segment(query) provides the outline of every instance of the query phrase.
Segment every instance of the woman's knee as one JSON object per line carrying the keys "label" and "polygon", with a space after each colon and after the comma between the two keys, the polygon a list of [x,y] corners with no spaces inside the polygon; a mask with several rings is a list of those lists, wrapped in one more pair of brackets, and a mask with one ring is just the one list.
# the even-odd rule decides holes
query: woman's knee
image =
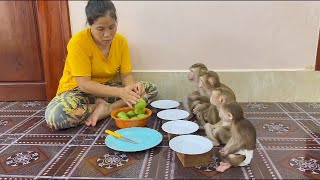
{"label": "woman's knee", "polygon": [[52,129],[58,130],[63,129],[74,127],[75,127],[82,123],[83,119],[89,114],[88,109],[89,108],[83,108],[82,106],[78,106],[78,105],[75,107],[69,106],[65,103],[63,103],[59,101],[51,101],[48,105],[45,112],[45,119],[47,123],[48,126]]}
{"label": "woman's knee", "polygon": [[63,125],[65,119],[63,118],[67,115],[66,114],[61,108],[50,108],[49,105],[46,109],[45,114],[45,119],[47,124],[51,129],[58,130],[68,128],[70,128],[65,125]]}

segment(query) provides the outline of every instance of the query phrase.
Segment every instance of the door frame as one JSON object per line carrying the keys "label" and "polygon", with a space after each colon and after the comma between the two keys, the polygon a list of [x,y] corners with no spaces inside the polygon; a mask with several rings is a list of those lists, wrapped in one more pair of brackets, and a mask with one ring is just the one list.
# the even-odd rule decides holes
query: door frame
{"label": "door frame", "polygon": [[42,58],[44,77],[45,81],[46,93],[46,99],[51,100],[56,94],[57,89],[60,79],[62,75],[67,51],[66,47],[68,42],[71,37],[71,32],[69,11],[68,0],[50,1],[44,1],[40,0],[36,2],[36,7],[38,27],[40,42]]}
{"label": "door frame", "polygon": [[320,27],[319,29],[318,42],[317,51],[316,58],[315,71],[320,71]]}

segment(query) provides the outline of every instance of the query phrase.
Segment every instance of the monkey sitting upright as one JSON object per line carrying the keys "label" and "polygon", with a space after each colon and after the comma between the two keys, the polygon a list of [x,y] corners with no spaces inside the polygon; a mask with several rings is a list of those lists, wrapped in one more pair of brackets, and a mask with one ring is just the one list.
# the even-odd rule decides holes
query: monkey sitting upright
{"label": "monkey sitting upright", "polygon": [[[214,104],[208,102],[198,101],[194,101],[191,107],[193,111],[193,112],[196,116],[197,121],[198,121],[200,126],[202,126],[206,123],[214,124],[216,123],[220,120],[218,116],[218,112]],[[211,98],[212,92],[213,90],[221,87],[222,88],[226,91],[228,91],[228,97],[229,95],[235,98],[234,92],[227,86],[224,84],[220,82],[220,79],[217,73],[213,71],[208,71],[204,73],[203,74],[203,75],[199,77],[199,82],[198,87],[204,90],[205,91],[207,96]]]}
{"label": "monkey sitting upright", "polygon": [[205,93],[202,89],[198,88],[199,75],[200,76],[205,72],[209,70],[207,68],[204,64],[200,63],[195,63],[197,64],[193,64],[189,69],[190,71],[188,74],[188,80],[193,82],[196,85],[197,89],[197,90],[193,92],[185,98],[184,97],[183,104],[184,109],[190,113],[190,116],[186,119],[189,119],[193,116],[191,106],[194,101],[196,101],[200,100],[205,102],[209,102],[209,97],[207,97],[206,98]]}
{"label": "monkey sitting upright", "polygon": [[[208,116],[208,121],[209,122],[204,125],[204,129],[207,136],[210,140],[214,142],[214,146],[218,146],[221,144],[225,144],[229,141],[231,137],[230,128],[226,120],[220,118],[218,114],[218,113],[215,115]],[[219,88],[214,89],[210,98],[210,102],[212,106],[216,107],[217,111],[219,110],[220,106],[227,103],[236,102],[236,98],[233,92],[230,92],[230,90],[223,87],[219,87]],[[214,124],[211,122],[213,122],[212,118],[219,118],[219,120],[221,120]],[[201,110],[198,114],[200,114]],[[209,112],[211,112],[210,109]]]}
{"label": "monkey sitting upright", "polygon": [[221,118],[226,120],[230,127],[231,131],[231,138],[226,145],[226,146],[219,151],[222,161],[219,166],[216,170],[220,172],[223,172],[228,169],[232,166],[236,167],[239,166],[244,166],[248,165],[253,157],[253,151],[256,147],[256,130],[252,123],[246,119],[245,119],[242,107],[236,102],[231,102],[233,103],[223,104],[219,109],[219,114]]}

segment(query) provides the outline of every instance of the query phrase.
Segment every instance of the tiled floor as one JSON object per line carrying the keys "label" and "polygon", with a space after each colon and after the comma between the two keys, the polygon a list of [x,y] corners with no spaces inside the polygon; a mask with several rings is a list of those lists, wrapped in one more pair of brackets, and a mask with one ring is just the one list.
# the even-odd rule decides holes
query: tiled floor
{"label": "tiled floor", "polygon": [[[169,148],[166,134],[161,129],[161,122],[156,118],[154,113],[147,126],[159,130],[164,136],[162,143],[153,149],[135,153],[126,153],[113,151],[104,145],[104,139],[106,135],[103,130],[107,128],[114,130],[118,129],[112,119],[101,120],[96,127],[89,127],[83,126],[61,131],[52,131],[48,129],[44,120],[44,112],[47,102],[0,102],[0,179],[11,178],[50,179],[48,178],[91,179],[117,178],[121,179],[138,178],[161,179],[235,179],[243,178],[248,179],[320,179],[320,103],[241,103],[247,117],[255,126],[257,130],[257,148],[254,152],[254,157],[249,166],[230,169],[223,173],[217,173],[215,169],[221,160],[216,156],[212,157],[211,165],[186,168],[182,166],[174,151]],[[216,147],[211,151],[216,152],[222,147]]]}

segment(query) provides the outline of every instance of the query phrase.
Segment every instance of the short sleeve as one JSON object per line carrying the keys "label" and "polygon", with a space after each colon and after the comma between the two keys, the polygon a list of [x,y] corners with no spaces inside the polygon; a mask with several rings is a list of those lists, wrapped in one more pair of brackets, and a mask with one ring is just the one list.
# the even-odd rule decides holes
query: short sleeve
{"label": "short sleeve", "polygon": [[81,47],[78,43],[71,40],[70,40],[67,47],[68,51],[67,60],[69,64],[71,71],[71,75],[74,76],[91,76],[91,62],[88,54],[85,53],[84,48],[86,47]]}
{"label": "short sleeve", "polygon": [[126,39],[123,39],[123,45],[121,58],[120,73],[125,74],[123,73],[128,73],[132,72],[131,62],[130,57],[130,53],[128,45]]}

